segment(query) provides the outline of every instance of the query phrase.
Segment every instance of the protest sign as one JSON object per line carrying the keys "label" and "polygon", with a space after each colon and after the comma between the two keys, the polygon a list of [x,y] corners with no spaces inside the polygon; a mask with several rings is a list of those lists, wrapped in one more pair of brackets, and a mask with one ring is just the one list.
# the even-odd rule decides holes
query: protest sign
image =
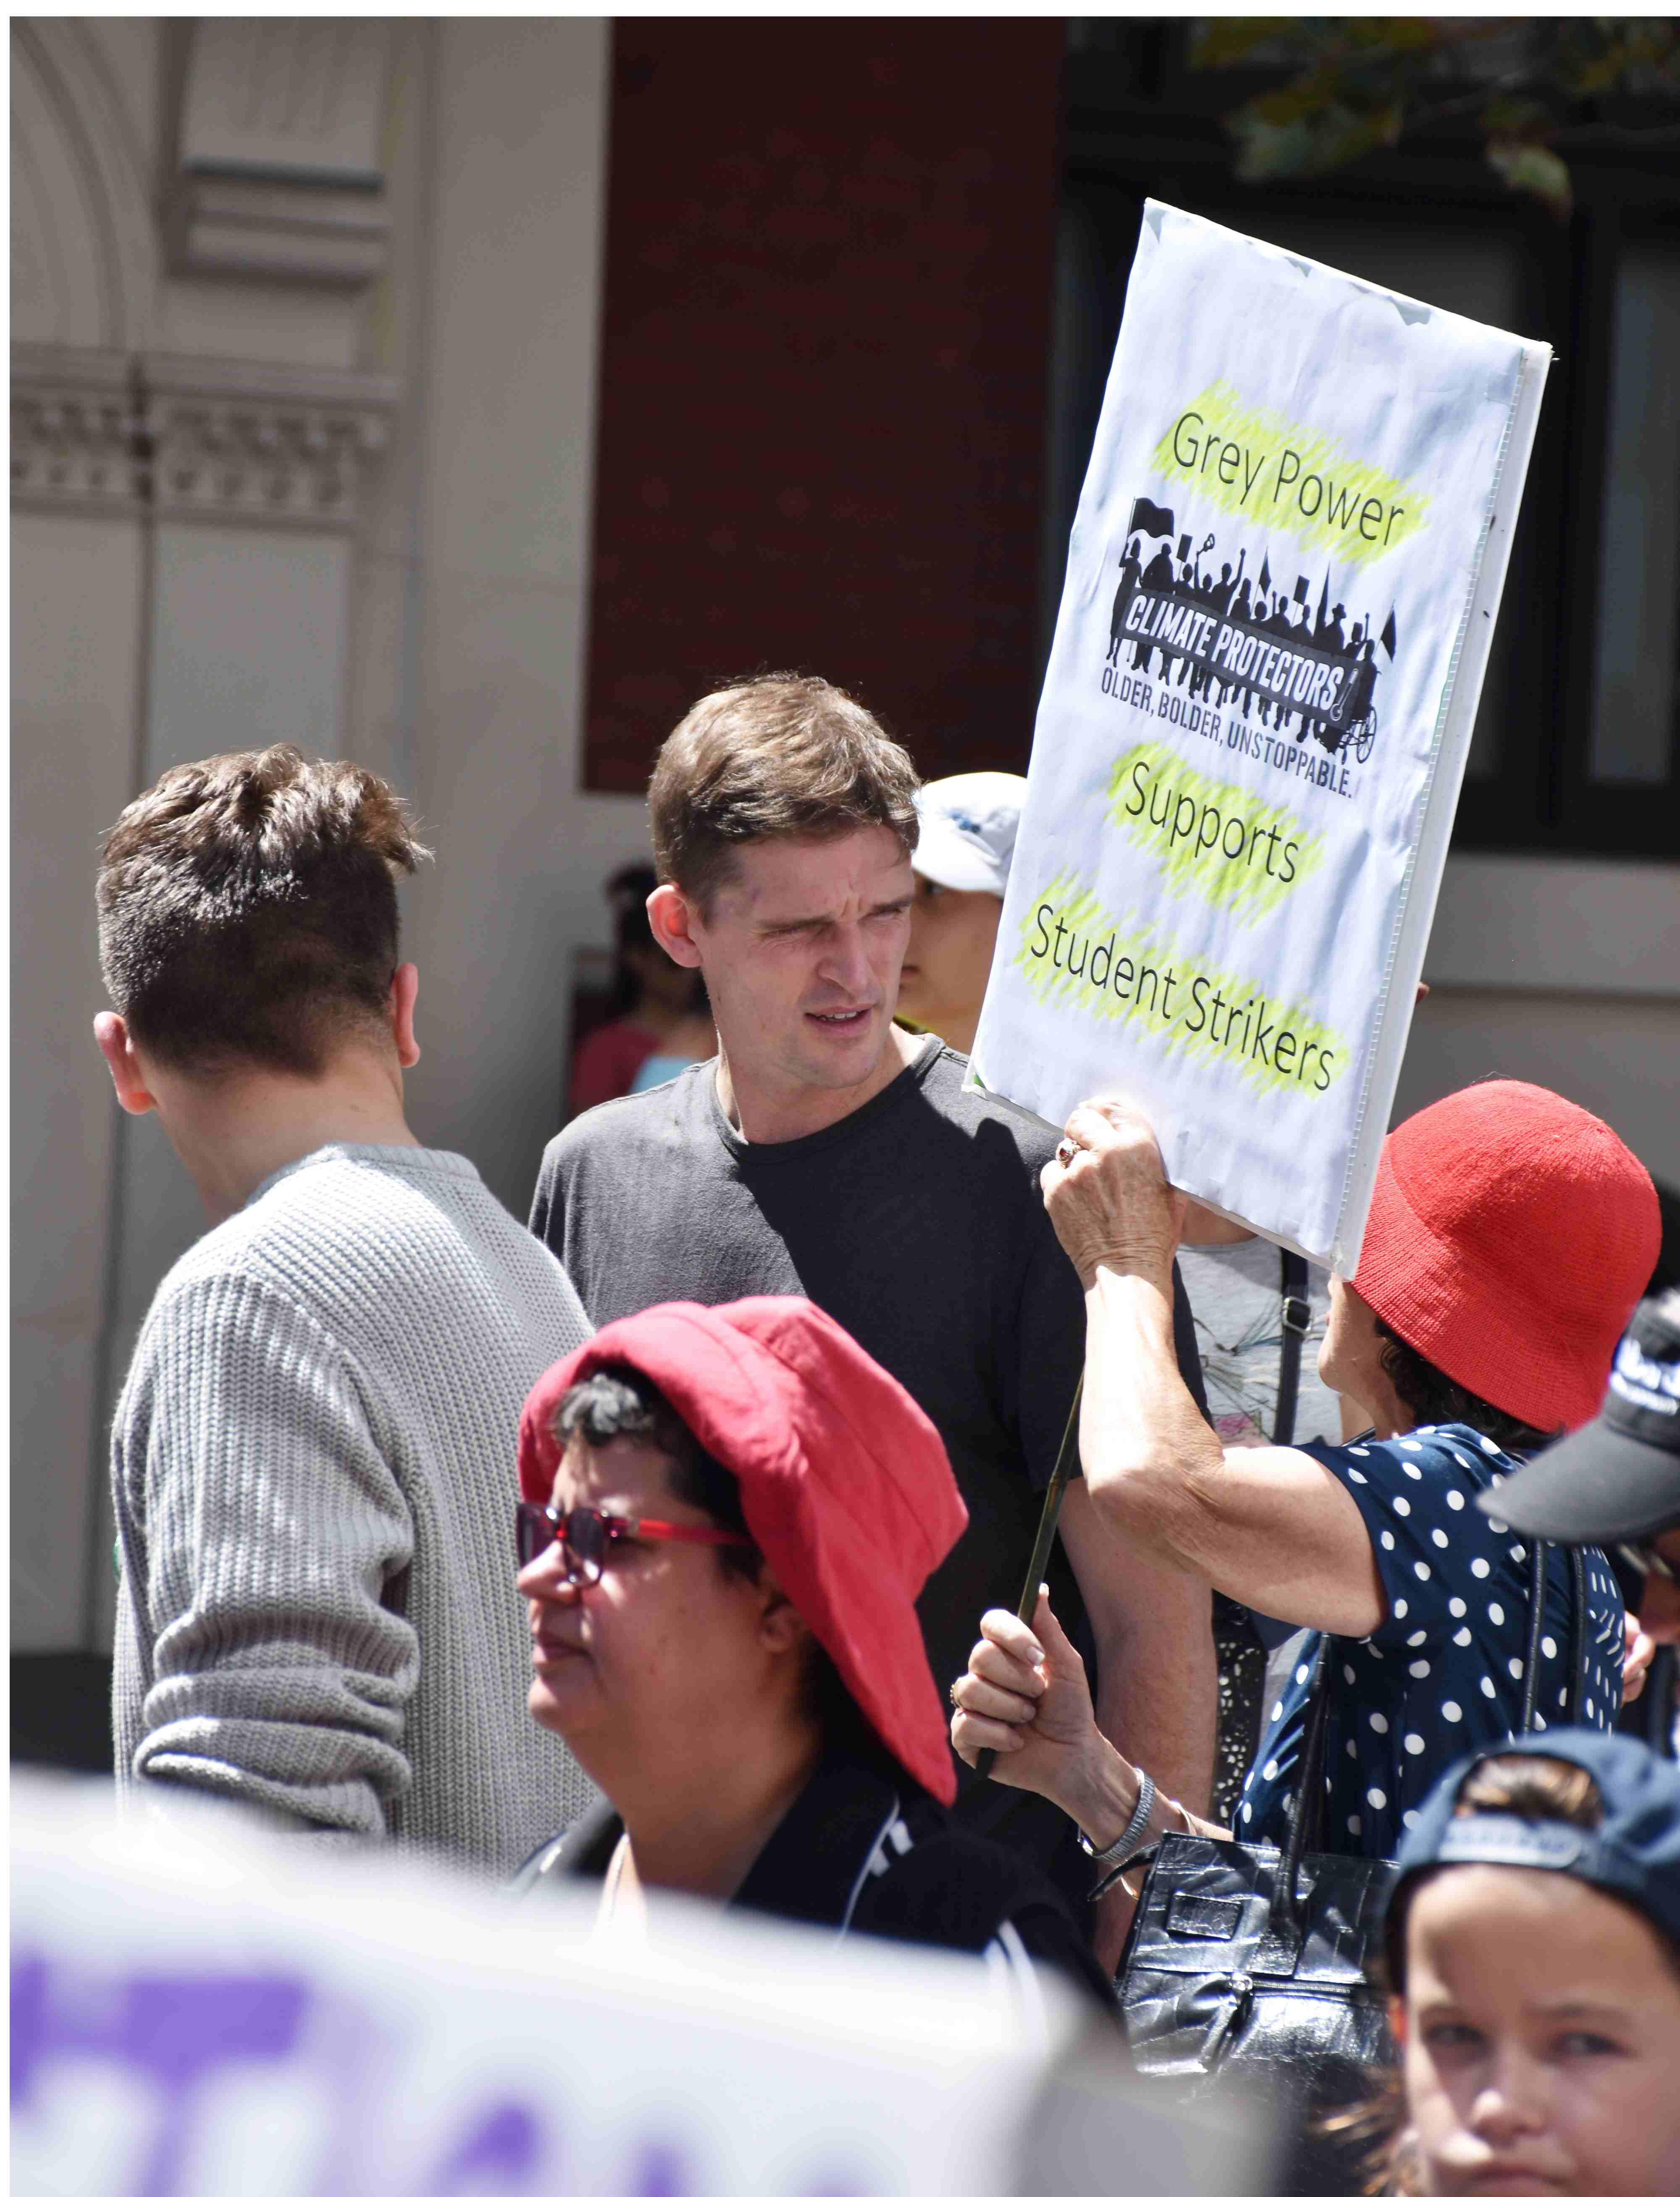
{"label": "protest sign", "polygon": [[1447,314],[1150,200],[1146,206],[1121,330],[1076,518],[993,972],[971,1059],[976,1084],[1057,1125],[1085,1096],[1121,1095],[1148,1115],[1173,1182],[1228,1215],[1347,1274],[1354,1271],[1480,693],[1550,355],[1545,346]]}
{"label": "protest sign", "polygon": [[[116,1816],[107,1791],[22,1776],[14,1782],[11,2022],[12,2187],[22,2197],[80,2190],[123,2197],[1017,2197],[1019,2144],[1033,2114],[1067,2117],[1040,2086],[1089,2015],[1057,1977],[965,1956],[833,1936],[657,1898],[646,1940],[596,1932],[599,1887],[545,1891],[514,1904],[475,1881],[406,1857],[255,1832],[234,1812],[209,1803],[154,1821]],[[1108,2104],[1104,2125],[1134,2160],[1137,2197],[1256,2197],[1266,2185],[1264,2136],[1241,2120],[1202,2128],[1154,2098]]]}
{"label": "protest sign", "polygon": [[106,1801],[21,1780],[14,1788],[11,2030],[14,2188],[24,2197],[78,2189],[113,2197],[918,2197],[929,2190],[1011,2197],[1011,2143],[1053,2055],[1077,2035],[1084,2012],[1057,1978],[1045,1975],[1031,2004],[977,1958],[850,1941],[677,1903],[640,1943],[594,1934],[600,1888],[543,1892],[513,1905],[476,1881],[408,1859],[254,1832],[211,1805],[148,1825],[119,1822]]}

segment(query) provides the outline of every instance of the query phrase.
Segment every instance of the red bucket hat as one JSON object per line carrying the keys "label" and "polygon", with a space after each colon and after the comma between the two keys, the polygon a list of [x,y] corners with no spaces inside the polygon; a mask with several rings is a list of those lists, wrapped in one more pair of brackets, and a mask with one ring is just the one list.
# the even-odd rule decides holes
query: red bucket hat
{"label": "red bucket hat", "polygon": [[1457,1383],[1544,1433],[1577,1428],[1596,1412],[1619,1339],[1648,1282],[1661,1243],[1659,1202],[1648,1171],[1604,1122],[1553,1093],[1524,1082],[1490,1080],[1445,1098],[1404,1122],[1385,1139],[1353,1287],[1395,1332]]}
{"label": "red bucket hat", "polygon": [[552,1429],[559,1402],[573,1383],[620,1364],[652,1379],[705,1449],[739,1479],[746,1525],[789,1598],[830,1656],[860,1710],[899,1763],[947,1806],[957,1791],[945,1709],[927,1659],[914,1602],[927,1578],[955,1545],[969,1522],[938,1432],[912,1397],[827,1314],[802,1298],[756,1297],[718,1307],[670,1302],[611,1324],[544,1375],[529,1394],[519,1425],[518,1472],[524,1498],[547,1504],[561,1453]]}

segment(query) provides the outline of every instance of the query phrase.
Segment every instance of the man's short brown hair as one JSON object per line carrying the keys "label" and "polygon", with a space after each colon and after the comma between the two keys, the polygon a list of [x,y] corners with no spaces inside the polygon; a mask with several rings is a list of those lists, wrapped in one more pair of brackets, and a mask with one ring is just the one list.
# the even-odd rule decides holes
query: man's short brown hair
{"label": "man's short brown hair", "polygon": [[312,1077],[322,1073],[331,1045],[345,1035],[382,1027],[399,950],[396,872],[413,871],[427,852],[414,838],[400,798],[373,774],[347,762],[310,760],[287,745],[173,767],[125,809],[105,839],[97,888],[101,969],[112,999],[139,1047],[165,1064],[185,1068],[238,1059]]}
{"label": "man's short brown hair", "polygon": [[859,702],[821,678],[775,673],[713,692],[697,703],[665,740],[652,777],[649,800],[656,863],[661,880],[675,883],[703,913],[729,871],[734,848],[756,841],[795,836],[831,836],[860,826],[882,824],[893,832],[908,855],[916,847],[918,828],[913,798],[919,783],[910,757]]}

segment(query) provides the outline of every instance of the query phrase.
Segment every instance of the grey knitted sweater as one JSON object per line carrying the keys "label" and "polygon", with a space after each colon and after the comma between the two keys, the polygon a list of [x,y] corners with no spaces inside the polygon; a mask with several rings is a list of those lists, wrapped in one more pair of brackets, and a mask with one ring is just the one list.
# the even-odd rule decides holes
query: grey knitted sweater
{"label": "grey knitted sweater", "polygon": [[530,1634],[514,1584],[515,1453],[522,1401],[538,1376],[591,1330],[559,1262],[503,1209],[462,1156],[415,1148],[328,1145],[267,1180],[242,1209],[200,1239],[162,1282],[140,1336],[113,1423],[113,1491],[121,1554],[113,1693],[114,1754],[120,1779],[165,1780],[277,1809],[306,1826],[408,1840],[499,1871],[510,1868],[594,1796],[565,1748],[528,1716]]}

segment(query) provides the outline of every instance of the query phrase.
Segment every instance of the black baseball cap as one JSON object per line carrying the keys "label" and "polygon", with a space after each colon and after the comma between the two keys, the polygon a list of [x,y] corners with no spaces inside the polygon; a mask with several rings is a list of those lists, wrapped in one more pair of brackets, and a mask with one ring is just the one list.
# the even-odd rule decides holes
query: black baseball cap
{"label": "black baseball cap", "polygon": [[[1623,1735],[1568,1727],[1492,1743],[1447,1772],[1433,1790],[1399,1845],[1388,1910],[1408,1875],[1436,1865],[1480,1863],[1544,1869],[1574,1876],[1637,1906],[1670,1940],[1680,1945],[1680,1770],[1639,1742]],[[1592,1831],[1558,1820],[1530,1818],[1503,1811],[1457,1814],[1461,1789],[1474,1767],[1492,1755],[1543,1757],[1579,1766],[1591,1777],[1602,1808],[1602,1821]]]}
{"label": "black baseball cap", "polygon": [[1596,1417],[1476,1498],[1482,1510],[1516,1530],[1569,1545],[1646,1541],[1680,1523],[1680,1289],[1642,1301],[1619,1345],[1604,1400]]}

